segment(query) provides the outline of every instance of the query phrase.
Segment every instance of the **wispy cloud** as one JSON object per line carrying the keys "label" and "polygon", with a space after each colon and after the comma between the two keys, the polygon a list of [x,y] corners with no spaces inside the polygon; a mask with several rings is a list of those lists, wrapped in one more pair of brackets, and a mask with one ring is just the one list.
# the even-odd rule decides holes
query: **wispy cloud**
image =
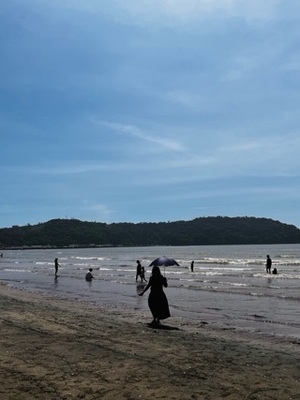
{"label": "wispy cloud", "polygon": [[[151,135],[139,128],[133,125],[129,125],[105,121],[101,121],[94,119],[91,120],[95,123],[101,125],[120,135],[125,135],[137,138],[143,141],[153,143],[167,150],[177,151],[182,151],[184,148],[178,140],[174,140],[162,137],[158,137],[154,135]],[[160,134],[163,136],[163,132]]]}

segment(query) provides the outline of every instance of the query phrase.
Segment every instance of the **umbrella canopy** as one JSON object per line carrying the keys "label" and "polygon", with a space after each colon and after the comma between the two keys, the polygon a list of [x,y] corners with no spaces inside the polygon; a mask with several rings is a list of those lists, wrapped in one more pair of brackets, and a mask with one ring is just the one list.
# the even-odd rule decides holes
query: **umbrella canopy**
{"label": "umbrella canopy", "polygon": [[179,266],[179,265],[174,259],[164,256],[157,258],[151,262],[152,263],[148,266],[171,266],[175,265]]}

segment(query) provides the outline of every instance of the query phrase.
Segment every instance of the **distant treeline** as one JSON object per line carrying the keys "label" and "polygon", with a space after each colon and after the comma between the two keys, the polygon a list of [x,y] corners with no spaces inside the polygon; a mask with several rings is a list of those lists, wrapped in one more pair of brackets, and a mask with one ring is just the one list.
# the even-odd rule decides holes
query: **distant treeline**
{"label": "distant treeline", "polygon": [[115,223],[109,224],[97,222],[85,222],[74,219],[54,219],[44,223],[40,223],[36,225],[16,226],[0,229],[0,247],[5,248],[50,247],[83,247],[106,246],[152,246],[161,245],[165,246],[200,245],[256,244],[267,244],[300,243],[300,230],[294,226],[265,218],[245,217],[222,217],[203,217],[188,221],[163,222],[155,223]]}

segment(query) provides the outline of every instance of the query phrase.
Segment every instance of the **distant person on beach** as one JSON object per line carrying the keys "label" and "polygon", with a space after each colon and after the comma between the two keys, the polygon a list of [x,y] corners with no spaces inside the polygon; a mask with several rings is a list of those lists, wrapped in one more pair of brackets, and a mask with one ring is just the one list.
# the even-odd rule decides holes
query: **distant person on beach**
{"label": "distant person on beach", "polygon": [[138,279],[139,276],[141,278],[141,282],[143,282],[142,267],[140,260],[137,260],[136,263],[137,263],[136,272],[136,283]]}
{"label": "distant person on beach", "polygon": [[1,258],[3,258],[3,253],[1,253]]}
{"label": "distant person on beach", "polygon": [[272,272],[272,274],[278,274],[277,268],[274,268]]}
{"label": "distant person on beach", "polygon": [[271,274],[272,261],[269,255],[267,255],[266,268],[266,272],[270,274]]}
{"label": "distant person on beach", "polygon": [[162,275],[158,266],[154,266],[152,270],[152,274],[147,285],[143,291],[138,295],[142,296],[150,287],[150,293],[148,299],[148,304],[153,317],[152,325],[153,323],[155,325],[160,323],[160,320],[170,317],[169,307],[167,298],[162,288],[168,286],[167,279]]}
{"label": "distant person on beach", "polygon": [[192,261],[191,264],[190,269],[191,267],[191,272],[195,271],[194,270],[194,261]]}
{"label": "distant person on beach", "polygon": [[58,267],[61,267],[59,263],[58,262],[58,258],[55,258],[54,262],[55,266],[55,277],[57,277],[58,271]]}
{"label": "distant person on beach", "polygon": [[92,274],[93,269],[91,268],[89,268],[89,270],[86,274],[85,279],[86,281],[91,282],[94,278]]}

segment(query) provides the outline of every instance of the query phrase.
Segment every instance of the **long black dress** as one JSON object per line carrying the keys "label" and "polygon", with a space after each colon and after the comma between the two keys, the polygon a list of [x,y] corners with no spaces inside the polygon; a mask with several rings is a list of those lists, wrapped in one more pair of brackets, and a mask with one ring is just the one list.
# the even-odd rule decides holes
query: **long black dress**
{"label": "long black dress", "polygon": [[167,298],[163,290],[163,286],[167,287],[167,282],[166,278],[162,276],[151,276],[149,280],[150,292],[148,299],[148,304],[154,319],[165,319],[170,317],[169,307]]}

